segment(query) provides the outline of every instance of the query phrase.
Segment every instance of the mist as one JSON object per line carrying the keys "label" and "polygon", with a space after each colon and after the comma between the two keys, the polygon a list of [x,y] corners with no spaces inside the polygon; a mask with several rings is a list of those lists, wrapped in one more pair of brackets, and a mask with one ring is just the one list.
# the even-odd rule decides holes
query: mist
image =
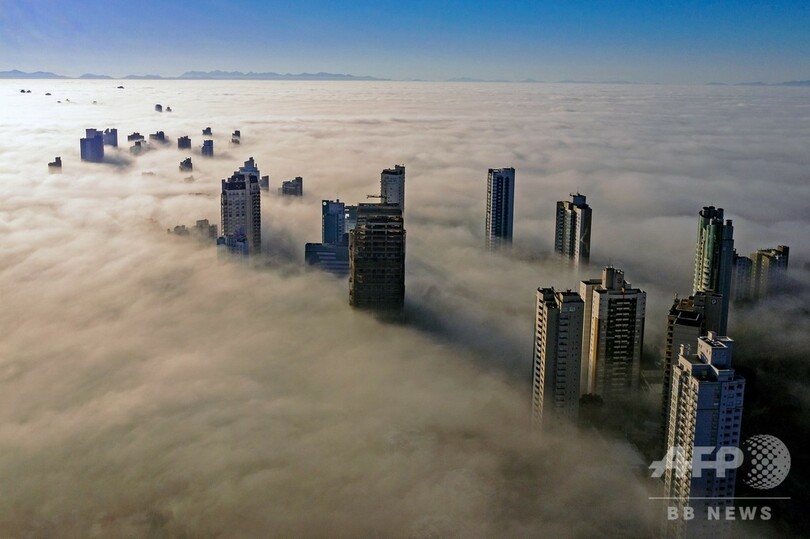
{"label": "mist", "polygon": [[[697,211],[704,205],[722,206],[735,225],[735,244],[741,254],[782,243],[791,246],[791,275],[798,297],[807,297],[806,254],[810,245],[809,104],[804,88],[483,84],[124,81],[47,81],[1,81],[0,211],[1,257],[0,440],[0,533],[11,536],[338,536],[429,537],[651,535],[661,520],[642,473],[618,458],[618,443],[588,433],[534,436],[528,426],[534,291],[539,285],[572,288],[611,262],[648,295],[645,345],[660,347],[671,297],[690,293]],[[395,163],[406,164],[406,317],[390,324],[349,308],[346,281],[302,267],[304,243],[320,241],[320,200],[338,198],[354,204],[379,191],[379,172]],[[253,268],[217,259],[215,247],[166,233],[167,228],[205,218],[219,224],[219,183],[252,155],[272,186],[262,199],[264,256]],[[579,273],[562,270],[551,256],[555,202],[580,190],[593,208],[592,265]],[[515,245],[511,251],[490,256],[482,250],[487,167],[516,167]],[[80,163],[78,141],[86,128],[118,128],[119,150],[106,149],[105,164]],[[127,134],[163,130],[171,143],[135,157],[128,154]],[[303,176],[304,198],[284,201],[274,193],[282,180]],[[214,129],[215,158],[201,157],[202,128]],[[732,315],[730,336],[756,323],[756,315]],[[61,155],[62,174],[48,174],[46,163]],[[193,151],[176,150],[176,138],[189,134]],[[177,171],[181,159],[192,156],[194,173]],[[228,144],[234,129],[242,130],[242,144]],[[763,332],[763,348],[779,336]],[[780,313],[771,302],[756,312]],[[156,114],[155,102],[174,111]],[[807,350],[806,333],[794,346]]]}

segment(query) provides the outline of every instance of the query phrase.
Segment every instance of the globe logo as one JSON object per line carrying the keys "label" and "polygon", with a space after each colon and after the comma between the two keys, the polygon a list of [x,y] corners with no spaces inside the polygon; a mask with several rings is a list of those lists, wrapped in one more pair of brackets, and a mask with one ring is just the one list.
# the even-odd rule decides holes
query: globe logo
{"label": "globe logo", "polygon": [[743,450],[746,456],[747,469],[743,478],[746,484],[757,489],[771,489],[781,484],[788,474],[791,466],[791,457],[788,449],[782,441],[775,436],[767,435],[754,435],[746,440],[743,445]]}

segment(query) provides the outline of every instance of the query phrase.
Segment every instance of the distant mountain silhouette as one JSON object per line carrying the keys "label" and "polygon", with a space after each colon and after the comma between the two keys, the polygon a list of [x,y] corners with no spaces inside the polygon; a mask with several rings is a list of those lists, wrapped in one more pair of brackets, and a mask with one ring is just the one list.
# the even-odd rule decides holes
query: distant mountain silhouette
{"label": "distant mountain silhouette", "polygon": [[496,82],[501,83],[508,82],[512,82],[512,81],[500,79],[482,79],[466,77],[458,77],[454,78],[447,79],[447,82]]}
{"label": "distant mountain silhouette", "polygon": [[712,86],[726,86],[730,85],[735,86],[787,86],[810,87],[810,80],[795,80],[793,81],[787,81],[776,83],[767,83],[759,81],[732,83],[710,82],[705,84]]}
{"label": "distant mountain silhouette", "polygon": [[87,73],[80,76],[79,79],[85,79],[89,80],[102,79],[106,80],[107,79],[111,79],[113,78],[107,75],[100,75]]}
{"label": "distant mountain silhouette", "polygon": [[26,73],[18,70],[14,70],[10,71],[4,71],[0,72],[0,79],[65,79],[70,78],[65,76],[55,74],[51,72],[45,72],[39,71],[30,73]]}
{"label": "distant mountain silhouette", "polygon": [[182,79],[211,80],[327,80],[331,81],[340,80],[357,80],[374,81],[391,80],[367,76],[357,76],[349,74],[338,74],[325,72],[292,74],[292,73],[281,74],[273,72],[267,72],[257,73],[253,72],[245,73],[237,71],[229,72],[216,70],[207,72],[191,71],[185,72],[177,78]]}

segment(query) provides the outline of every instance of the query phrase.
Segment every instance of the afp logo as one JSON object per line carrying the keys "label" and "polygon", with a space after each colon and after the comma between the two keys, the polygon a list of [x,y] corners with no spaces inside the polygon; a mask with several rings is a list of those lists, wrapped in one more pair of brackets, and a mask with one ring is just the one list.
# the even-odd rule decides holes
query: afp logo
{"label": "afp logo", "polygon": [[[717,477],[726,477],[726,472],[742,467],[741,474],[744,482],[753,488],[760,489],[772,489],[782,483],[789,473],[791,462],[789,450],[781,440],[772,435],[756,435],[747,439],[742,445],[742,449],[731,446],[716,447],[710,446],[694,446],[692,450],[691,472],[693,478],[701,478],[704,470],[715,470]],[[652,477],[659,478],[663,476],[666,470],[675,470],[676,477],[683,477],[690,463],[685,460],[687,454],[683,447],[670,447],[664,459],[652,463],[649,467],[652,471]]]}
{"label": "afp logo", "polygon": [[741,474],[744,482],[751,487],[757,489],[772,489],[782,483],[788,475],[791,465],[791,459],[789,450],[779,438],[769,435],[756,435],[746,439],[742,446],[745,457],[745,462]]}

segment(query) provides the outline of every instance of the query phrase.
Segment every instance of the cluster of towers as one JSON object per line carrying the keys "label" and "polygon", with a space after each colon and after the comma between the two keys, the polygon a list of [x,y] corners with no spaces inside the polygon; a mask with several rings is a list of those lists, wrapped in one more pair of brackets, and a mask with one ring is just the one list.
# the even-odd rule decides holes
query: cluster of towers
{"label": "cluster of towers", "polygon": [[[690,506],[697,512],[732,506],[736,472],[728,469],[723,477],[707,473],[692,477],[691,463],[697,447],[739,447],[745,380],[731,367],[733,340],[727,336],[730,302],[735,296],[735,283],[744,290],[757,290],[760,298],[784,285],[789,250],[786,246],[756,251],[749,260],[749,281],[740,278],[741,258],[734,253],[733,222],[724,219],[723,209],[710,206],[699,211],[692,296],[675,299],[667,317],[666,343],[664,351],[660,438],[663,449],[678,448],[677,456],[664,476],[664,495],[679,507]],[[579,291],[542,288],[537,289],[533,382],[533,424],[539,429],[552,429],[566,422],[576,422],[581,396],[588,394],[600,395],[605,405],[632,399],[639,380],[645,320],[646,292],[629,285],[621,271],[608,265],[599,279],[581,281]],[[590,211],[581,195],[573,195],[573,201],[558,203],[556,250],[569,257],[586,260],[590,223]],[[692,524],[680,519],[669,524],[668,535],[681,537],[697,531],[704,533],[705,518]]]}
{"label": "cluster of towers", "polygon": [[339,275],[348,274],[350,304],[354,307],[390,311],[400,310],[404,306],[405,288],[405,242],[406,232],[404,226],[405,178],[405,167],[400,164],[391,169],[384,169],[381,174],[380,185],[380,195],[369,195],[369,198],[380,198],[380,203],[362,203],[355,205],[347,205],[339,200],[322,200],[322,243],[307,243],[305,247],[305,259],[307,263]]}

